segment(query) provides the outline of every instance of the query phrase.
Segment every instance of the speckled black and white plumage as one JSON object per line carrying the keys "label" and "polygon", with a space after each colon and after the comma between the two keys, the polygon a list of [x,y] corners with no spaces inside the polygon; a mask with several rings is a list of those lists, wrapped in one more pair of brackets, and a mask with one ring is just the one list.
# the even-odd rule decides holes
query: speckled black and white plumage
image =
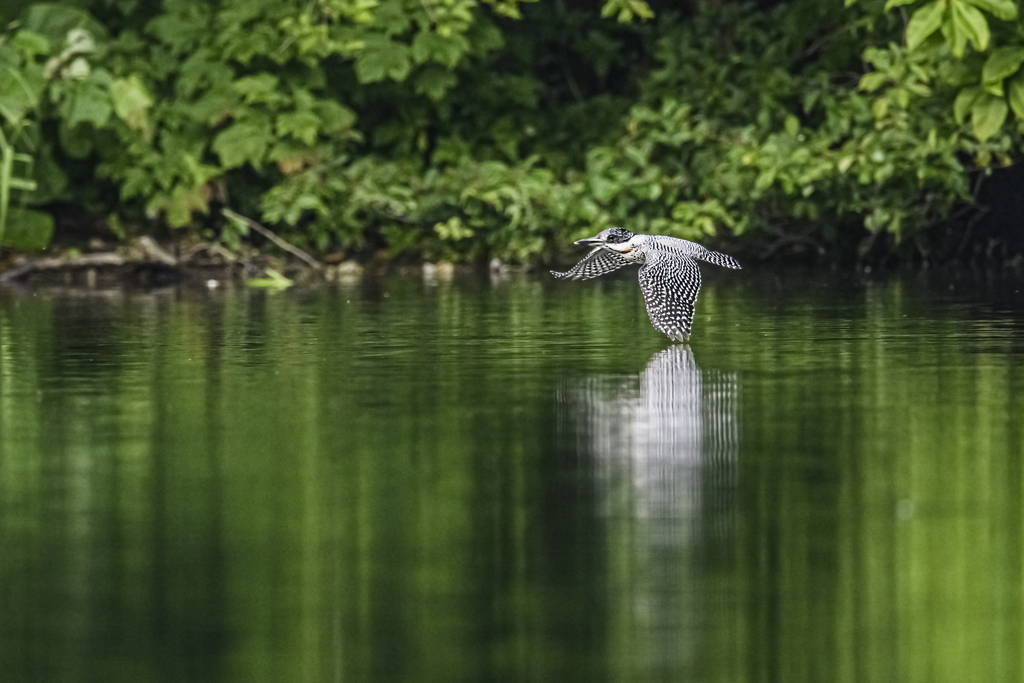
{"label": "speckled black and white plumage", "polygon": [[589,279],[612,272],[622,267],[633,263],[613,251],[609,251],[603,245],[595,248],[573,267],[565,272],[550,271],[558,279]]}
{"label": "speckled black and white plumage", "polygon": [[595,247],[579,262],[572,268],[565,272],[550,271],[557,279],[589,279],[612,272],[633,262],[616,252],[606,248],[604,244],[622,244],[634,237],[634,233],[619,227],[615,227],[604,230],[593,239],[602,241],[601,245]]}
{"label": "speckled black and white plumage", "polygon": [[676,341],[688,341],[691,332],[697,298],[701,285],[701,276],[696,260],[701,260],[728,268],[740,269],[740,265],[730,256],[709,250],[696,243],[676,238],[656,235],[636,235],[620,228],[605,230],[594,238],[581,241],[598,245],[571,270],[562,273],[551,271],[556,277],[571,279],[587,279],[608,273],[631,263],[640,264],[639,280],[649,317],[654,327]]}

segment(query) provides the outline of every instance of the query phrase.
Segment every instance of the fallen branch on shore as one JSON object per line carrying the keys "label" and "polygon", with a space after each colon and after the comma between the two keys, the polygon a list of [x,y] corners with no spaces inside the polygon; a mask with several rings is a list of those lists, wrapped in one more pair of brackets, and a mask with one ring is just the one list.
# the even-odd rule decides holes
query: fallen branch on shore
{"label": "fallen branch on shore", "polygon": [[178,258],[162,247],[149,236],[143,236],[120,248],[115,252],[104,252],[81,254],[74,251],[58,256],[23,258],[12,267],[0,273],[0,284],[17,283],[41,274],[53,275],[61,272],[69,274],[86,270],[86,283],[93,283],[97,273],[109,273],[117,270],[138,272],[142,269],[151,269],[180,273],[182,269],[218,268],[233,261],[222,254],[216,263],[202,258],[201,253],[211,248],[205,243]]}
{"label": "fallen branch on shore", "polygon": [[87,254],[74,259],[63,257],[52,257],[33,259],[0,273],[0,282],[13,282],[32,273],[46,271],[53,271],[65,269],[71,267],[79,268],[98,267],[112,267],[123,266],[126,262],[123,257],[115,253],[99,253],[97,254]]}
{"label": "fallen branch on shore", "polygon": [[315,269],[319,270],[324,267],[320,262],[306,252],[298,248],[279,237],[274,233],[259,223],[253,220],[239,214],[227,208],[223,208],[222,213],[227,219],[241,223],[254,230],[269,240],[277,246],[299,258]]}

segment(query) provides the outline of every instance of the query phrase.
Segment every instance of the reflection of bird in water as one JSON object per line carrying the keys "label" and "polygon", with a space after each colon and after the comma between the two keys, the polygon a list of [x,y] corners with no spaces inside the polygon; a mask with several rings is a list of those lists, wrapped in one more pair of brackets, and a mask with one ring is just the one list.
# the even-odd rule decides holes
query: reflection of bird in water
{"label": "reflection of bird in water", "polygon": [[690,346],[674,345],[654,355],[639,376],[594,376],[562,389],[559,403],[582,456],[590,465],[597,496],[597,511],[607,520],[604,544],[608,549],[611,585],[616,586],[608,608],[615,632],[623,634],[620,656],[636,662],[635,668],[644,674],[637,680],[664,680],[663,672],[673,672],[679,680],[695,677],[711,612],[701,580],[700,559],[733,544],[739,441],[739,389],[736,375],[698,368]]}
{"label": "reflection of bird in water", "polygon": [[632,263],[641,264],[639,279],[649,317],[654,327],[674,340],[685,341],[689,339],[693,320],[696,300],[701,286],[701,278],[696,259],[739,270],[740,266],[732,257],[709,250],[694,242],[666,236],[635,234],[622,228],[615,227],[603,231],[595,237],[579,240],[575,243],[594,247],[590,253],[567,272],[552,272],[556,277],[566,279],[588,279],[605,274]]}
{"label": "reflection of bird in water", "polygon": [[[659,517],[689,517],[700,496],[701,480],[709,477],[719,485],[729,480],[738,443],[737,390],[735,377],[712,371],[702,371],[696,364],[692,350],[687,346],[673,346],[654,355],[639,377],[638,391],[616,381],[613,397],[607,398],[608,378],[592,378],[577,396],[578,407],[585,412],[591,453],[614,470],[627,463],[634,492],[630,497],[638,507],[632,513],[643,517],[653,514]],[[694,477],[699,470],[705,471],[703,477]]]}

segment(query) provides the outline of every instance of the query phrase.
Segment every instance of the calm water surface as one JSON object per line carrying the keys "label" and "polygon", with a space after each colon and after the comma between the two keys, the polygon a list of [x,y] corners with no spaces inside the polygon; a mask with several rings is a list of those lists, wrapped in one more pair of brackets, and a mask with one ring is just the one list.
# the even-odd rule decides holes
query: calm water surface
{"label": "calm water surface", "polygon": [[918,276],[872,281],[740,271],[716,276],[703,290],[691,346],[672,345],[648,323],[634,278],[561,284],[540,278],[431,284],[410,280],[276,293],[237,290],[80,293],[0,291],[0,677],[5,683],[86,681],[295,682],[619,681],[912,682],[1018,681],[1024,679],[1024,296],[1018,283],[938,284]]}

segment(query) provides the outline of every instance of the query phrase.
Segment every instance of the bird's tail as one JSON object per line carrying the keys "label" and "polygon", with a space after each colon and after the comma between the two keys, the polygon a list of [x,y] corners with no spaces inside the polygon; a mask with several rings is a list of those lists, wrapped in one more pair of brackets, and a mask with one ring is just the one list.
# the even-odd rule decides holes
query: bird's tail
{"label": "bird's tail", "polygon": [[700,252],[696,253],[695,257],[701,260],[720,266],[733,269],[741,269],[740,264],[732,257],[718,252],[712,251],[702,247]]}

